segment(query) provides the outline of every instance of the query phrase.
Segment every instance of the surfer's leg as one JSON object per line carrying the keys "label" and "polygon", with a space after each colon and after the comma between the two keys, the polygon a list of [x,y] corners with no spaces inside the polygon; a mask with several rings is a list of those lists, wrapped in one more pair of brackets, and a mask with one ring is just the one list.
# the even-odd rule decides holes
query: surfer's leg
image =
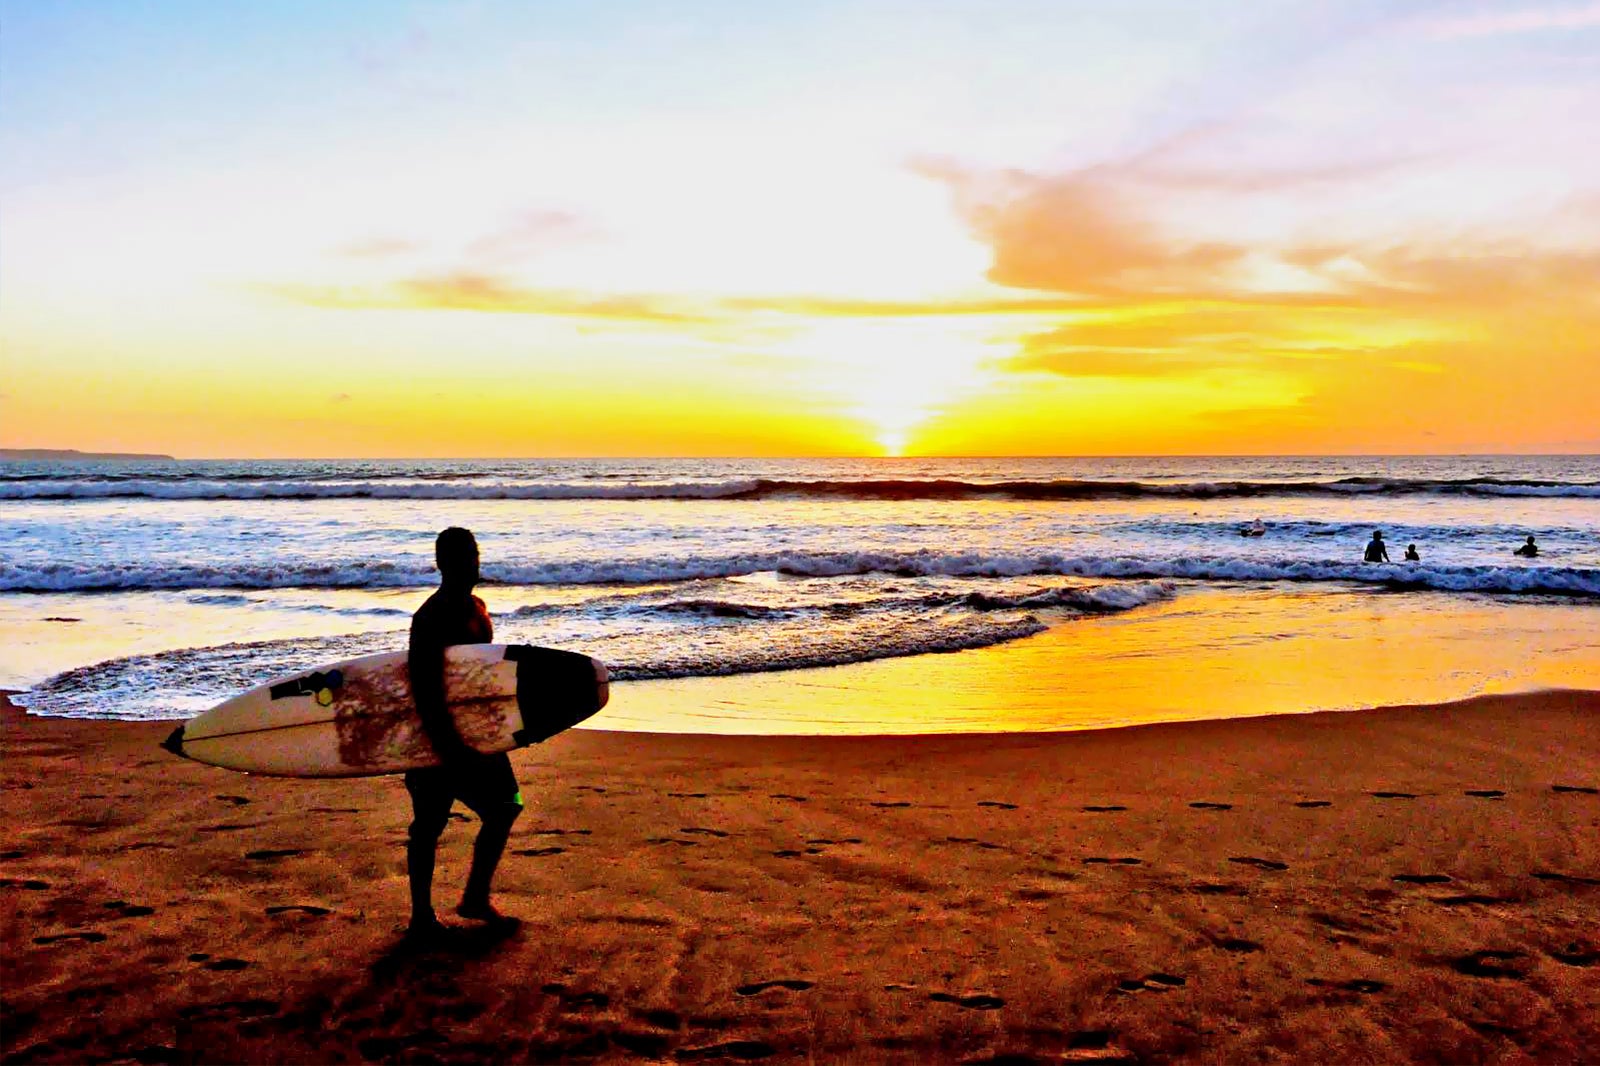
{"label": "surfer's leg", "polygon": [[481,774],[475,776],[473,787],[460,797],[480,818],[480,828],[474,844],[472,863],[458,913],[465,917],[494,920],[500,917],[490,902],[490,889],[493,876],[507,844],[512,826],[523,810],[521,795],[508,757],[502,754],[485,758]]}
{"label": "surfer's leg", "polygon": [[412,909],[411,926],[416,928],[438,924],[432,905],[431,891],[436,858],[437,843],[447,824],[453,797],[448,779],[435,768],[409,771],[405,776],[405,783],[413,804],[413,820],[408,829],[407,864]]}

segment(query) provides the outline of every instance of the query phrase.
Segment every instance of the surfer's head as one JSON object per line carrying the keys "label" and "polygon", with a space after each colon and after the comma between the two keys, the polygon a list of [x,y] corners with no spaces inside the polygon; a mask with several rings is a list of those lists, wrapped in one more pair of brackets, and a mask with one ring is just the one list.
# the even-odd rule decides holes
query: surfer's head
{"label": "surfer's head", "polygon": [[479,549],[472,531],[459,527],[448,527],[437,536],[435,549],[437,566],[445,583],[473,585],[479,580]]}

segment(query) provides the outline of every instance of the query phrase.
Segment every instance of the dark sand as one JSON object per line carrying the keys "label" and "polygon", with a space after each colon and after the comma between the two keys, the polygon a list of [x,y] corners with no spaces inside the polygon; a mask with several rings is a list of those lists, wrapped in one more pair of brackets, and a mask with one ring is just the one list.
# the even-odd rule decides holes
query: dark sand
{"label": "dark sand", "polygon": [[[0,709],[4,1062],[713,1061],[1097,1062],[1596,1061],[1600,1045],[1600,693],[1550,693],[1423,707],[1052,734],[905,738],[732,738],[575,732],[514,756],[528,801],[499,880],[501,906],[526,924],[499,941],[465,930],[451,950],[416,956],[396,949],[405,915],[403,848],[408,802],[398,778],[318,782],[255,778],[177,760],[155,747],[169,725],[35,719]],[[442,913],[460,888],[474,825],[457,823],[444,839],[438,881]]]}

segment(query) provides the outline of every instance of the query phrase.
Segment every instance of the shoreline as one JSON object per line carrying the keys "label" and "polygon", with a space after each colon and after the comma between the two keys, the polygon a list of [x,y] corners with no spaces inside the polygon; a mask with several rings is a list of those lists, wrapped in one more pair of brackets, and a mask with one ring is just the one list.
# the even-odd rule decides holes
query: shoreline
{"label": "shoreline", "polygon": [[[0,778],[12,816],[1,829],[5,1061],[626,1061],[639,1058],[804,1061],[1224,1062],[1267,1059],[1581,1061],[1600,1037],[1600,692],[1554,691],[1452,703],[1039,733],[815,737],[573,731],[512,756],[528,802],[497,881],[499,905],[525,924],[502,942],[463,932],[457,950],[415,957],[396,950],[405,911],[403,840],[410,807],[396,779],[313,781],[253,777],[174,759],[155,747],[170,724],[29,717],[0,698]],[[459,890],[474,826],[454,825],[441,846],[436,895],[443,915]]]}

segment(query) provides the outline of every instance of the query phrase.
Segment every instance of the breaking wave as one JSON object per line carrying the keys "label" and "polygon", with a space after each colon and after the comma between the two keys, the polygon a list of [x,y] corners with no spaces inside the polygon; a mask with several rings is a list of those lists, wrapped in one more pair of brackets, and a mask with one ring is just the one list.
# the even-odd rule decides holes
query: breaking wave
{"label": "breaking wave", "polygon": [[[1080,556],[1054,552],[982,553],[920,549],[904,551],[762,552],[641,560],[489,564],[482,569],[486,582],[512,586],[636,584],[734,577],[771,572],[804,578],[880,574],[908,577],[1015,577],[1051,575],[1094,578],[1185,579],[1263,582],[1345,581],[1392,587],[1451,591],[1600,597],[1600,569],[1541,565],[1431,565],[1379,566],[1328,560],[1215,557]],[[92,562],[17,564],[0,561],[0,590],[18,592],[310,588],[408,588],[432,585],[437,575],[424,559],[404,563],[357,561],[338,563],[286,561],[269,565],[124,564]],[[714,606],[684,608],[712,612]]]}
{"label": "breaking wave", "polygon": [[1600,498],[1600,482],[1481,477],[1454,479],[1351,477],[1328,480],[1271,481],[1249,480],[1176,482],[1082,479],[983,481],[944,479],[870,479],[808,480],[753,478],[701,481],[555,482],[454,477],[404,478],[378,476],[349,479],[234,477],[94,477],[76,478],[0,475],[0,500],[53,500],[139,498],[170,500],[418,499],[423,500],[759,500],[771,498],[882,500],[953,500],[995,498],[1030,500],[1106,500],[1148,498],[1206,499],[1368,495],[1377,496],[1555,497]]}

